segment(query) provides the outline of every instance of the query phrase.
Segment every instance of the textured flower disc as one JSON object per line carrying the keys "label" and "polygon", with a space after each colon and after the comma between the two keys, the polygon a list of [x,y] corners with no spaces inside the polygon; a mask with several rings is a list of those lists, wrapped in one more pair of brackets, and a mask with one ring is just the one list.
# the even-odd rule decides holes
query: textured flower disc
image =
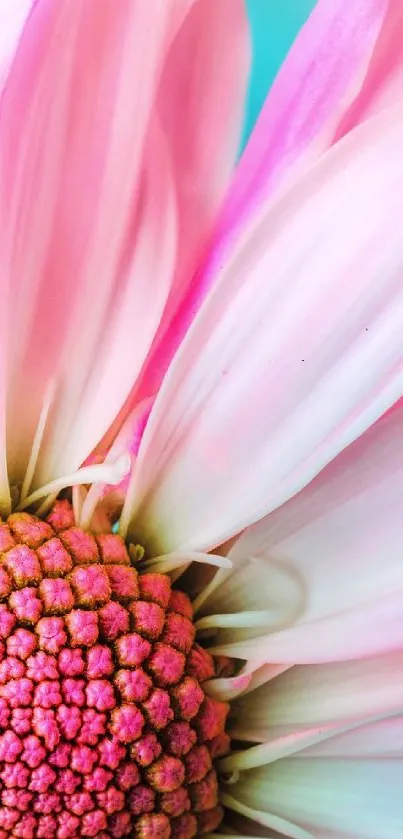
{"label": "textured flower disc", "polygon": [[146,839],[188,839],[216,828],[222,819],[213,760],[228,751],[229,739],[224,730],[228,706],[204,695],[203,682],[214,675],[213,659],[196,643],[190,601],[184,593],[172,589],[169,577],[162,574],[139,574],[132,566],[124,543],[118,535],[108,534],[95,537],[75,526],[71,508],[66,500],[55,504],[46,522],[25,513],[12,514],[0,527],[0,839],[74,839],[82,836],[103,839],[136,836]]}

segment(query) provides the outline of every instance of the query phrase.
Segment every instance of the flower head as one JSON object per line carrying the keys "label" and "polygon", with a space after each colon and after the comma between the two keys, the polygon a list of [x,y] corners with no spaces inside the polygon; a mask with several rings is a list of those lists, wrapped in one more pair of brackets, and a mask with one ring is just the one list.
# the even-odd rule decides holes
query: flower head
{"label": "flower head", "polygon": [[398,839],[402,824],[401,673],[403,634],[401,543],[402,348],[401,245],[403,111],[398,101],[403,15],[391,1],[318,3],[277,79],[252,139],[231,180],[249,61],[246,19],[243,0],[38,0],[13,7],[0,62],[0,265],[0,506],[0,839],[68,839],[137,836],[141,839],[190,839],[203,834],[282,835],[303,839]]}

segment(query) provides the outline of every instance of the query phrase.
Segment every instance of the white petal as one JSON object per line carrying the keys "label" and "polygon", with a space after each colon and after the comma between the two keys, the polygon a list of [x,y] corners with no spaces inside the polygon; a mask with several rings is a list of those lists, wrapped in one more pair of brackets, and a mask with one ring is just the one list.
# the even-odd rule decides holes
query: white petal
{"label": "white petal", "polygon": [[[231,638],[222,632],[217,636],[216,646],[221,653],[275,662],[304,663],[358,658],[396,649],[403,645],[403,566],[401,556],[403,537],[403,401],[334,461],[301,493],[246,532],[229,553],[235,567],[251,556],[261,557],[262,561],[280,563],[302,581],[305,598],[304,607],[296,621],[283,631],[248,640],[231,642]],[[228,582],[211,595],[214,612],[224,599]],[[209,599],[202,608],[209,608]]]}
{"label": "white petal", "polygon": [[[325,836],[339,837],[345,839],[401,839],[403,828],[403,760],[313,759],[286,759],[264,767],[241,774],[239,783],[227,789],[233,797],[253,809],[288,819],[312,833],[315,838]],[[297,834],[285,833],[290,836]]]}
{"label": "white petal", "polygon": [[289,733],[309,729],[314,726],[330,725],[339,726],[397,713],[403,708],[403,650],[395,653],[362,660],[328,664],[293,667],[276,678],[238,699],[233,706],[231,732],[233,738],[259,742],[267,742]]}
{"label": "white petal", "polygon": [[265,208],[261,219],[244,235],[199,312],[167,374],[145,432],[124,515],[123,527],[159,552],[177,549],[211,549],[269,512],[307,484],[333,457],[368,428],[403,392],[403,290],[401,281],[402,249],[400,230],[394,221],[403,212],[403,123],[401,111],[387,111],[350,133],[280,199]]}
{"label": "white petal", "polygon": [[400,715],[383,719],[363,725],[351,731],[339,734],[301,752],[300,757],[356,757],[370,759],[377,757],[402,759],[403,749],[403,716]]}

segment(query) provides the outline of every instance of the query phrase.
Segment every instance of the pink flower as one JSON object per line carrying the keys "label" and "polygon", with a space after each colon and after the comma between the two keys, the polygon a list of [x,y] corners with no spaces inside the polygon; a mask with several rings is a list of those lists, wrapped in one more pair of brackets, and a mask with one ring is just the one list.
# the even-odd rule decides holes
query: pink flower
{"label": "pink flower", "polygon": [[[403,343],[402,240],[399,223],[403,208],[402,10],[395,0],[319,0],[276,80],[248,146],[234,171],[248,67],[248,37],[243,0],[6,0],[0,42],[0,408],[1,592],[1,779],[6,791],[0,807],[0,834],[25,837],[136,836],[186,839],[218,829],[224,813],[229,833],[254,834],[262,829],[301,839],[397,839],[401,835],[403,588],[401,553]],[[180,576],[193,601],[171,586]]]}

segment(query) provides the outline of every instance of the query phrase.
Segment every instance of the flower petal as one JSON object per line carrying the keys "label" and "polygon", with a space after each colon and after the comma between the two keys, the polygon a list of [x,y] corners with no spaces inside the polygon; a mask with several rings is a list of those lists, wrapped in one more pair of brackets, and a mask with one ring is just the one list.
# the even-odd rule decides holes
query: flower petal
{"label": "flower petal", "polygon": [[274,82],[241,160],[229,194],[224,213],[227,229],[238,228],[270,193],[295,172],[296,167],[304,166],[331,145],[338,124],[359,90],[364,79],[388,11],[388,0],[369,0],[365,3],[353,2],[347,6],[344,0],[319,0],[300,32]]}
{"label": "flower petal", "polygon": [[269,682],[237,699],[233,706],[233,720],[230,732],[234,739],[261,743],[274,741],[279,737],[317,727],[328,726],[338,727],[396,713],[403,707],[403,652],[399,651],[374,658],[327,664],[293,667]]}
{"label": "flower petal", "polygon": [[[9,70],[27,18],[34,0],[2,0],[0,7],[0,95],[7,80]],[[11,501],[7,467],[6,416],[7,407],[5,400],[7,384],[4,353],[2,352],[0,376],[0,449],[1,453],[0,464],[0,512],[7,517],[11,508]],[[6,334],[7,322],[3,296],[3,303],[2,307],[0,329],[2,335]]]}
{"label": "flower petal", "polygon": [[387,104],[399,103],[403,71],[400,46],[403,33],[403,12],[400,4],[381,0],[346,5],[345,0],[319,0],[286,59],[270,91],[263,110],[237,168],[217,223],[211,249],[196,274],[167,334],[147,371],[147,377],[153,382],[160,381],[173,355],[226,258],[235,245],[245,223],[276,190],[288,182],[348,131]]}
{"label": "flower petal", "polygon": [[[319,0],[291,49],[269,93],[265,104],[237,168],[217,226],[212,249],[202,269],[194,279],[191,296],[193,309],[198,305],[212,283],[220,265],[236,243],[243,226],[268,198],[333,144],[335,140],[367,116],[370,108],[374,111],[380,108],[386,98],[388,86],[393,85],[394,97],[389,94],[389,101],[399,102],[400,80],[403,67],[400,48],[396,49],[402,38],[401,12],[397,5],[384,0],[371,0],[365,3],[353,2],[347,6],[344,0]],[[176,328],[188,322],[185,307],[177,319]],[[385,55],[390,57],[387,71],[382,67]],[[365,97],[365,105],[357,105]],[[389,62],[392,53],[394,62]]]}
{"label": "flower petal", "polygon": [[388,0],[382,27],[379,33],[363,83],[357,95],[337,127],[334,139],[336,140],[357,124],[386,107],[399,102],[403,79],[403,65],[401,49],[401,44],[403,33],[403,7],[398,3]]}
{"label": "flower petal", "polygon": [[[284,630],[249,640],[246,635],[237,640],[221,630],[213,643],[218,652],[244,658],[249,657],[282,663],[310,663],[358,658],[398,649],[403,645],[403,571],[400,548],[403,535],[401,508],[403,496],[403,466],[401,456],[403,441],[403,401],[398,405],[341,454],[304,490],[276,511],[245,532],[229,553],[236,569],[247,557],[254,556],[281,564],[300,579],[305,595],[305,604],[296,621]],[[212,592],[212,603],[217,610],[225,599],[225,584]],[[208,598],[203,607],[210,607]]]}
{"label": "flower petal", "polygon": [[140,381],[135,387],[123,416],[137,400],[156,394],[170,361],[194,315],[198,305],[191,292],[195,273],[199,274],[200,261],[210,237],[217,212],[229,185],[239,146],[250,57],[250,40],[246,9],[243,0],[205,0],[195,3],[172,45],[166,60],[156,105],[165,134],[176,178],[176,190],[180,228],[176,270],[163,318]]}
{"label": "flower petal", "polygon": [[124,532],[132,521],[129,532],[159,553],[176,549],[208,549],[223,542],[288,499],[373,422],[399,397],[403,390],[403,295],[401,281],[402,247],[400,233],[394,222],[403,208],[402,114],[400,110],[387,111],[349,134],[279,200],[273,203],[255,226],[247,230],[199,312],[167,374],[146,428],[123,518]]}
{"label": "flower petal", "polygon": [[301,753],[300,757],[338,757],[347,758],[356,757],[368,759],[372,759],[376,757],[402,759],[403,729],[403,716],[396,715],[390,717],[367,723],[350,731],[338,734],[313,746]]}
{"label": "flower petal", "polygon": [[[65,472],[70,462],[82,462],[112,424],[120,407],[124,404],[139,373],[158,327],[169,292],[175,269],[177,251],[178,221],[175,193],[174,176],[162,132],[155,130],[154,137],[148,135],[143,172],[138,191],[139,204],[128,256],[128,263],[123,272],[123,282],[119,283],[117,279],[111,288],[115,290],[115,299],[110,298],[101,336],[97,335],[97,345],[91,354],[86,348],[84,358],[87,362],[87,379],[83,390],[77,393],[77,366],[71,380],[72,389],[76,391],[76,400],[67,391],[60,403],[60,422],[54,424],[52,445],[56,458],[52,463],[49,455],[48,468],[53,473]],[[154,247],[157,240],[160,247]]]}
{"label": "flower petal", "polygon": [[343,0],[319,0],[291,49],[274,83],[240,162],[225,205],[222,222],[222,235],[214,261],[222,257],[222,251],[234,242],[237,231],[273,190],[278,188],[343,135],[385,106],[399,103],[403,74],[403,61],[400,47],[403,33],[403,10],[400,4],[384,0],[371,0],[365,3],[353,2],[347,6]]}
{"label": "flower petal", "polygon": [[[154,335],[169,288],[176,246],[175,237],[176,214],[171,170],[161,132],[151,129],[150,158],[144,160],[144,143],[164,61],[171,42],[189,6],[188,0],[154,0],[146,4],[137,0],[87,2],[83,0],[37,0],[23,33],[3,98],[0,127],[0,155],[2,226],[2,284],[10,291],[9,379],[10,481],[21,480],[49,381],[54,376],[56,387],[49,420],[54,436],[46,434],[34,485],[47,480],[78,465],[99,440],[126,398]],[[132,315],[134,288],[137,292],[136,309],[137,324],[130,323],[131,349],[111,379],[105,359],[112,352],[108,342],[119,333],[120,349],[127,346],[127,305]],[[78,409],[94,396],[96,374],[102,409],[78,417]],[[143,296],[145,261],[153,292]],[[95,366],[96,359],[105,372],[105,378]],[[153,258],[150,262],[150,241],[153,237]],[[122,332],[116,327],[121,316]],[[64,448],[67,435],[72,443]]]}
{"label": "flower petal", "polygon": [[197,260],[209,234],[218,209],[230,181],[239,147],[250,59],[250,43],[247,13],[243,0],[204,0],[194,4],[175,40],[167,57],[157,104],[175,170],[181,173],[177,186],[178,209],[181,219],[180,251],[178,256],[179,270],[170,297],[168,315],[184,292],[197,267]]}
{"label": "flower petal", "polygon": [[[393,760],[381,758],[368,760],[362,759],[298,758],[281,760],[263,767],[242,773],[238,783],[228,788],[234,801],[255,810],[257,819],[269,814],[288,820],[306,830],[317,839],[400,839],[403,825],[402,799],[401,792],[403,781],[403,759]],[[285,832],[287,836],[298,836],[298,832]],[[227,795],[222,799],[228,804]]]}

